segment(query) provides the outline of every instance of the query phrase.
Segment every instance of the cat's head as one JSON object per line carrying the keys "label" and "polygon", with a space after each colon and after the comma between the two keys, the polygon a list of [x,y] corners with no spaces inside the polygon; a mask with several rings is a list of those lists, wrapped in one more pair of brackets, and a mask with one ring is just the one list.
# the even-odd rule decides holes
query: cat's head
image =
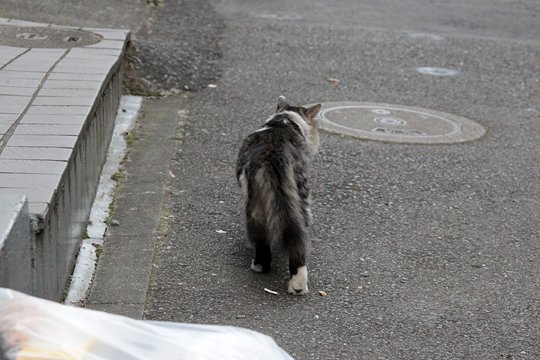
{"label": "cat's head", "polygon": [[321,108],[321,104],[316,104],[308,107],[300,106],[292,106],[287,103],[284,96],[280,96],[277,101],[277,109],[276,113],[289,112],[299,114],[301,122],[297,124],[302,130],[310,148],[313,154],[317,152],[319,144],[319,139],[318,130],[319,126],[317,116]]}

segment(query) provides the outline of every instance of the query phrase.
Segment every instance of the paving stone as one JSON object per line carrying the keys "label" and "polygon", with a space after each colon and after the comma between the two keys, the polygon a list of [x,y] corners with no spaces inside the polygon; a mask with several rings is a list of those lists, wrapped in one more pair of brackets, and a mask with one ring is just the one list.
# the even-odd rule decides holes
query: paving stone
{"label": "paving stone", "polygon": [[82,128],[82,124],[76,125],[71,125],[33,124],[19,124],[14,132],[14,135],[71,135],[76,136],[80,134]]}
{"label": "paving stone", "polygon": [[58,25],[55,24],[54,27],[64,29],[81,30],[81,28],[77,26]]}
{"label": "paving stone", "polygon": [[4,78],[1,76],[4,72],[0,73],[0,86],[7,87],[37,87],[41,82],[41,80],[35,79],[13,78]]}
{"label": "paving stone", "polygon": [[130,30],[126,29],[114,29],[108,28],[90,27],[85,27],[81,30],[93,32],[100,34],[102,32],[108,32],[123,33],[125,37],[126,36],[129,34]]}
{"label": "paving stone", "polygon": [[111,60],[84,60],[72,59],[74,60],[65,61],[58,64],[54,69],[54,73],[82,73],[86,74],[91,73],[102,73],[106,74],[110,69],[116,62]]}
{"label": "paving stone", "polygon": [[5,134],[9,129],[12,125],[13,124],[7,123],[0,123],[0,134]]}
{"label": "paving stone", "polygon": [[68,50],[64,49],[45,48],[34,48],[30,50],[34,53],[52,53],[59,54],[63,55]]}
{"label": "paving stone", "polygon": [[90,67],[72,66],[66,66],[60,65],[56,67],[55,68],[54,72],[59,73],[75,73],[77,74],[81,72],[81,70],[88,74],[105,74],[109,72],[110,66],[102,67]]}
{"label": "paving stone", "polygon": [[[65,58],[58,63],[57,67],[62,66],[79,67],[80,71],[81,69],[85,70],[86,67],[95,68],[104,68],[109,67],[115,64],[118,60],[109,56],[110,57],[103,57],[95,59],[90,59],[87,57],[83,59],[79,59]],[[79,72],[85,73],[85,71],[81,71]]]}
{"label": "paving stone", "polygon": [[76,60],[85,60],[106,61],[117,61],[119,57],[113,56],[109,54],[94,54],[90,52],[91,53],[69,53],[69,54],[65,56],[63,60],[75,61]]}
{"label": "paving stone", "polygon": [[19,114],[23,112],[26,107],[31,99],[31,97],[20,96],[0,95],[0,111],[3,113]]}
{"label": "paving stone", "polygon": [[55,175],[43,174],[39,176],[29,176],[26,174],[15,174],[5,173],[0,176],[0,188],[32,188],[49,187],[53,187],[58,185],[60,179],[60,175]]}
{"label": "paving stone", "polygon": [[12,135],[8,141],[7,146],[13,146],[18,147],[22,146],[35,147],[52,147],[69,148],[73,148],[77,140],[77,136],[64,136],[42,135]]}
{"label": "paving stone", "polygon": [[34,160],[22,160],[4,159],[0,159],[0,174],[8,173],[29,174],[62,174],[66,167],[66,162],[62,161]]}
{"label": "paving stone", "polygon": [[19,57],[17,60],[30,61],[46,62],[53,63],[59,60],[62,56],[67,50],[63,49],[58,49],[61,51],[42,51],[39,49],[31,49],[31,50]]}
{"label": "paving stone", "polygon": [[19,95],[23,96],[25,95],[29,96],[33,95],[36,91],[38,86],[34,87],[23,87],[1,86],[0,84],[0,95]]}
{"label": "paving stone", "polygon": [[29,79],[42,80],[46,74],[46,72],[41,72],[21,71],[17,71],[1,70],[0,73],[0,79],[9,79],[7,78],[14,79]]}
{"label": "paving stone", "polygon": [[95,101],[95,97],[55,97],[53,96],[45,97],[37,96],[32,103],[34,105],[57,105],[80,106],[92,106]]}
{"label": "paving stone", "polygon": [[49,106],[33,105],[28,109],[27,114],[46,115],[63,115],[61,114],[70,115],[86,115],[90,112],[91,106]]}
{"label": "paving stone", "polygon": [[47,187],[45,188],[0,188],[0,195],[5,194],[19,193],[24,194],[27,198],[29,202],[33,202],[48,203],[50,202],[54,193],[54,187]]}
{"label": "paving stone", "polygon": [[[60,59],[62,54],[50,53],[39,53],[30,51],[21,55],[10,63],[10,65],[18,64],[31,65],[43,65],[52,66]],[[9,65],[3,69],[9,70]]]}
{"label": "paving stone", "polygon": [[70,159],[71,153],[71,149],[67,148],[47,147],[9,147],[9,146],[4,149],[0,155],[0,159],[15,159],[38,160],[51,160],[66,161]]}
{"label": "paving stone", "polygon": [[89,55],[93,56],[100,55],[106,55],[118,57],[122,52],[122,49],[105,49],[93,48],[95,49],[87,48],[75,48],[70,51],[71,56],[72,55]]}
{"label": "paving stone", "polygon": [[55,72],[53,69],[53,72],[49,75],[48,79],[53,80],[69,80],[88,81],[86,80],[95,81],[102,81],[105,79],[105,75],[101,74],[77,73],[65,73]]}
{"label": "paving stone", "polygon": [[15,114],[0,114],[0,124],[10,123],[11,124],[15,121],[17,120],[18,116]]}
{"label": "paving stone", "polygon": [[[60,54],[50,53],[25,53],[18,58],[14,60],[10,65],[41,65],[51,67],[61,58]],[[6,67],[5,70],[10,71],[9,67]]]}
{"label": "paving stone", "polygon": [[99,92],[97,90],[83,89],[41,89],[38,94],[38,96],[47,97],[51,96],[58,97],[88,97],[95,98]]}
{"label": "paving stone", "polygon": [[84,28],[83,30],[95,33],[102,36],[104,40],[125,40],[129,32],[128,30],[124,31],[114,31],[103,29],[88,28]]}
{"label": "paving stone", "polygon": [[12,19],[8,21],[10,25],[26,26],[39,27],[46,27],[50,25],[48,24],[40,23],[28,21]]}
{"label": "paving stone", "polygon": [[4,96],[0,96],[0,109],[3,109],[4,106],[11,104],[15,104],[20,105],[29,103],[31,99],[31,97],[27,96],[22,96],[2,95]]}
{"label": "paving stone", "polygon": [[8,70],[19,71],[33,71],[31,72],[40,71],[49,71],[52,66],[52,64],[44,63],[42,64],[33,62],[20,62],[14,63],[15,62],[8,64],[4,69]]}
{"label": "paving stone", "polygon": [[86,116],[82,115],[43,115],[25,114],[21,120],[20,124],[72,124],[83,124],[86,120]]}
{"label": "paving stone", "polygon": [[44,89],[51,88],[75,89],[100,89],[102,85],[102,81],[85,81],[53,80],[47,80],[43,86]]}
{"label": "paving stone", "polygon": [[28,49],[15,47],[7,46],[0,46],[0,54],[2,54],[2,58],[7,58],[12,59],[27,51],[28,51]]}
{"label": "paving stone", "polygon": [[110,40],[103,40],[99,42],[98,43],[86,46],[85,48],[90,48],[109,49],[123,49],[124,45],[124,41]]}

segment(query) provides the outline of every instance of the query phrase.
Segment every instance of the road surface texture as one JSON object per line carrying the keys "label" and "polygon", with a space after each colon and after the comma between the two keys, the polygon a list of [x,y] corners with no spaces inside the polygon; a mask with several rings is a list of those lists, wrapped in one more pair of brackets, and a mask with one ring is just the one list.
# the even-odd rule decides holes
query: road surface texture
{"label": "road surface texture", "polygon": [[[219,41],[222,57],[219,63],[221,77],[213,87],[188,95],[183,110],[183,135],[170,164],[169,194],[165,201],[163,223],[156,253],[154,276],[147,302],[146,319],[246,326],[272,336],[297,359],[489,359],[532,359],[540,356],[540,268],[538,217],[540,210],[540,146],[539,135],[540,87],[539,6],[531,2],[502,2],[480,1],[471,6],[463,2],[377,1],[318,2],[308,1],[270,3],[228,0],[214,3],[215,18],[225,23]],[[311,182],[314,199],[313,247],[308,262],[311,292],[305,298],[286,295],[287,271],[282,261],[272,274],[262,275],[249,271],[251,254],[244,246],[243,204],[234,176],[234,162],[241,140],[272,113],[278,95],[300,104],[334,101],[364,101],[416,106],[442,111],[472,119],[487,129],[485,137],[471,143],[427,146],[364,141],[324,133]],[[438,77],[415,72],[417,67],[436,67],[457,70],[456,76]],[[279,292],[278,297],[263,291],[265,287]]]}
{"label": "road surface texture", "polygon": [[[357,1],[272,1],[223,0],[219,1],[165,0],[144,26],[128,23],[137,33],[140,75],[157,87],[172,92],[191,89],[163,102],[180,126],[170,137],[177,141],[168,169],[169,175],[161,216],[145,313],[145,319],[244,326],[270,335],[296,359],[534,359],[540,357],[540,254],[538,219],[540,212],[540,7],[536,1]],[[303,298],[286,295],[287,273],[283,258],[271,274],[255,274],[249,269],[252,253],[245,248],[243,204],[234,176],[234,164],[241,140],[272,114],[279,94],[296,104],[345,101],[376,102],[428,108],[468,118],[488,130],[483,138],[471,142],[442,145],[418,145],[360,140],[322,132],[320,149],[311,178],[314,220],[312,250],[308,260],[310,293]],[[123,187],[129,190],[131,179],[144,177],[146,170],[132,161]],[[454,76],[436,76],[417,72],[421,66],[455,70]],[[120,210],[115,215],[122,225],[137,212]],[[151,119],[153,104],[144,116]],[[271,295],[264,288],[279,292]]]}

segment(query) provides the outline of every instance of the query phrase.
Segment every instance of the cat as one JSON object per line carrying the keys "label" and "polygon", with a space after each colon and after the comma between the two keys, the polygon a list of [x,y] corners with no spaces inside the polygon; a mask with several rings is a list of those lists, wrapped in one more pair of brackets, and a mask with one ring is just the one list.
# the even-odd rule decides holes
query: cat
{"label": "cat", "polygon": [[271,268],[272,252],[280,248],[288,257],[290,277],[288,284],[288,293],[295,295],[305,295],[308,291],[308,275],[306,262],[309,240],[307,230],[311,222],[310,195],[308,184],[308,173],[313,156],[317,153],[319,144],[318,125],[317,115],[321,108],[321,104],[306,107],[289,105],[281,95],[277,103],[277,111],[257,130],[246,137],[239,152],[236,164],[236,176],[245,199],[245,210],[248,245],[255,248],[255,255],[250,268],[256,272],[269,272]]}

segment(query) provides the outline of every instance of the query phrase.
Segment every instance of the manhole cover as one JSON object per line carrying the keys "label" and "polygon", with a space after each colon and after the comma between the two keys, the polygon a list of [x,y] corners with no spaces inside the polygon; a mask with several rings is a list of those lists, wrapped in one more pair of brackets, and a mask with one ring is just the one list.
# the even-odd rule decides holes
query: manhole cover
{"label": "manhole cover", "polygon": [[36,27],[18,26],[0,25],[0,45],[27,48],[68,48],[84,46],[95,44],[102,40],[101,36],[87,31],[49,27]]}
{"label": "manhole cover", "polygon": [[328,131],[364,139],[404,143],[429,144],[445,144],[469,141],[482,137],[485,133],[485,129],[477,123],[462,117],[446,113],[423,108],[379,103],[330,102],[324,103],[319,114],[321,128]]}

